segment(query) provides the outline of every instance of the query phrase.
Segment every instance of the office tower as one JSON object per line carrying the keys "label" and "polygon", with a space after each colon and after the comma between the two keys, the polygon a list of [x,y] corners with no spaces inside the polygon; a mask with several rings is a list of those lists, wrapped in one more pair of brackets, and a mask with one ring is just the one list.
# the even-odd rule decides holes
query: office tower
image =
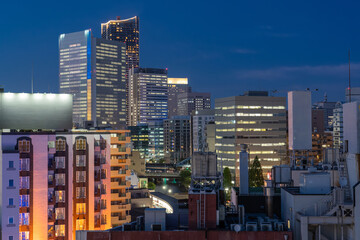
{"label": "office tower", "polygon": [[139,29],[139,17],[135,16],[131,18],[121,20],[119,15],[116,20],[111,20],[106,23],[101,24],[101,34],[103,39],[112,40],[126,43],[126,56],[127,70],[133,68],[139,68],[139,36],[140,38]]}
{"label": "office tower", "polygon": [[337,102],[330,102],[327,100],[327,96],[325,93],[324,98],[324,100],[320,102],[315,103],[313,107],[313,109],[323,109],[323,113],[324,115],[323,119],[324,123],[323,123],[325,132],[327,130],[332,130],[333,118],[333,111],[335,107],[336,103]]}
{"label": "office tower", "polygon": [[1,136],[0,153],[0,159],[2,159],[1,182],[1,219],[2,239],[75,239],[75,230],[103,230],[111,228],[111,194],[110,187],[112,183],[109,177],[110,171],[110,133],[84,132],[3,132]]}
{"label": "office tower", "polygon": [[191,115],[192,111],[194,111],[206,109],[210,109],[211,107],[211,98],[210,100],[211,94],[209,93],[192,92],[190,93],[183,93],[178,95],[178,115],[184,115],[188,116]]}
{"label": "office tower", "polygon": [[339,102],[338,101],[334,110],[333,125],[333,142],[334,148],[342,149],[343,147],[343,108],[341,103]]}
{"label": "office tower", "polygon": [[215,119],[215,110],[213,109],[205,109],[207,110],[202,110],[194,111],[192,117],[191,115],[192,135],[191,133],[192,139],[192,152],[206,152],[210,151],[209,147],[207,143],[207,132],[206,134],[207,127],[209,123],[214,123]]}
{"label": "office tower", "polygon": [[130,162],[129,156],[131,153],[131,140],[129,135],[130,131],[128,130],[99,130],[96,132],[106,132],[110,133],[111,138],[110,139],[111,148],[110,155],[110,160],[111,170],[110,174],[111,180],[111,223],[112,227],[116,227],[122,225],[122,224],[131,222],[131,217],[129,213],[131,209],[131,195],[129,191],[130,187],[130,182],[125,179],[131,175],[129,168]]}
{"label": "office tower", "polygon": [[190,147],[191,149],[191,138],[190,116],[176,116],[172,118],[164,120],[164,153],[166,161],[172,163],[176,163],[181,161],[189,157],[191,152]]}
{"label": "office tower", "polygon": [[164,159],[164,129],[163,120],[155,120],[153,121],[149,121],[148,123],[149,137],[149,159],[152,159],[156,161],[163,159]]}
{"label": "office tower", "polygon": [[140,157],[144,159],[149,160],[149,130],[148,125],[144,124],[140,124],[142,125],[134,126],[129,126],[128,129],[130,130],[130,134],[132,146],[132,151],[134,152],[138,152],[140,153]]}
{"label": "office tower", "polygon": [[143,68],[130,69],[129,82],[129,113],[129,120],[130,126],[135,126],[139,124],[147,124],[151,120],[161,120],[167,118],[167,113],[168,109],[167,104],[168,99],[167,94],[167,69]]}
{"label": "office tower", "polygon": [[125,127],[126,117],[126,83],[125,79],[126,67],[125,43],[92,37],[91,29],[78,32],[60,35],[59,40],[60,63],[59,68],[60,93],[67,93],[73,95],[73,121],[76,127],[86,127],[85,122],[92,122],[97,126],[110,126],[115,129],[119,129]]}
{"label": "office tower", "polygon": [[177,99],[179,94],[184,93],[189,93],[191,92],[191,88],[188,84],[188,78],[168,78],[168,118],[178,115],[178,101]]}
{"label": "office tower", "polygon": [[325,113],[324,109],[314,109],[313,107],[312,112],[312,132],[315,133],[324,133],[325,129],[325,120],[324,122]]}
{"label": "office tower", "polygon": [[[241,149],[241,144],[247,144],[249,149],[250,159],[252,160],[257,156],[261,163],[264,172],[268,172],[272,166],[280,164],[286,154],[286,97],[278,97],[268,96],[268,92],[250,91],[241,96],[221,98],[215,100],[215,109],[216,141],[215,145],[217,156],[222,162],[224,167],[229,167],[232,173],[235,174],[235,167],[238,166],[239,157],[239,153]],[[236,175],[237,185],[240,177]]]}

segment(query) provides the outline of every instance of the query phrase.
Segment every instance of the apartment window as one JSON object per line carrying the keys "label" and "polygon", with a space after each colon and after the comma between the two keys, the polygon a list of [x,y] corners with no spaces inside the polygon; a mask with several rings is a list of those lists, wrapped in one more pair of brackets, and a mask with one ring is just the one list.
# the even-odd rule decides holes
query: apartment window
{"label": "apartment window", "polygon": [[29,236],[29,231],[24,231],[26,232],[19,232],[19,240],[29,240],[30,239]]}
{"label": "apartment window", "polygon": [[56,203],[64,203],[65,201],[65,191],[56,191],[55,194],[56,199]]}
{"label": "apartment window", "polygon": [[63,139],[57,139],[55,143],[56,152],[57,151],[65,151],[66,149],[66,141]]}
{"label": "apartment window", "polygon": [[79,199],[86,198],[86,187],[76,187],[76,198]]}
{"label": "apartment window", "polygon": [[9,217],[8,220],[8,224],[14,224],[14,218],[13,217]]}
{"label": "apartment window", "polygon": [[8,186],[10,187],[14,187],[14,180],[13,179],[9,179],[9,183]]}
{"label": "apartment window", "polygon": [[29,207],[29,195],[20,195],[19,198],[19,203],[20,207]]}
{"label": "apartment window", "polygon": [[86,139],[77,139],[76,142],[76,150],[86,150]]}
{"label": "apartment window", "polygon": [[14,206],[14,199],[13,198],[9,198],[9,202],[8,206]]}
{"label": "apartment window", "polygon": [[20,182],[19,181],[20,189],[29,189],[30,187],[30,177],[28,176],[24,177],[21,177],[19,178]]}
{"label": "apartment window", "polygon": [[9,169],[13,169],[14,167],[14,161],[9,161],[8,163],[8,167]]}
{"label": "apartment window", "polygon": [[21,226],[25,225],[29,225],[29,213],[20,213],[19,216],[19,225]]}
{"label": "apartment window", "polygon": [[9,236],[8,240],[9,238],[9,240],[13,240],[13,236]]}
{"label": "apartment window", "polygon": [[86,165],[86,155],[76,155],[76,167],[85,167]]}
{"label": "apartment window", "polygon": [[18,149],[20,153],[29,153],[30,151],[30,141],[28,140],[19,140],[18,143]]}
{"label": "apartment window", "polygon": [[85,224],[86,222],[85,221],[87,220],[83,219],[77,219],[76,222],[76,230],[85,230]]}
{"label": "apartment window", "polygon": [[76,171],[76,181],[77,183],[86,182],[86,171]]}
{"label": "apartment window", "polygon": [[19,161],[19,170],[22,171],[30,171],[30,159],[28,158],[21,158]]}
{"label": "apartment window", "polygon": [[55,157],[55,162],[57,170],[58,169],[64,169],[65,167],[65,157]]}
{"label": "apartment window", "polygon": [[86,214],[86,203],[77,203],[76,206],[76,214],[78,215],[82,214]]}
{"label": "apartment window", "polygon": [[56,220],[64,220],[65,218],[65,208],[56,208],[55,210],[55,214]]}
{"label": "apartment window", "polygon": [[55,225],[55,237],[65,237],[65,225]]}
{"label": "apartment window", "polygon": [[65,184],[65,174],[55,174],[56,187],[57,186],[64,186]]}

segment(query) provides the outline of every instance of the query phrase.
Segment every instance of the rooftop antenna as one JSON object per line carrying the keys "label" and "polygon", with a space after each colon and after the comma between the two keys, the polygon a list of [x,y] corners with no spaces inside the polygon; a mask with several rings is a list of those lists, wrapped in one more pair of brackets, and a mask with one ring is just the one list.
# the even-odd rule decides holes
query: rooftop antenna
{"label": "rooftop antenna", "polygon": [[350,49],[348,50],[348,54],[349,68],[349,102],[351,102],[351,88],[350,73]]}
{"label": "rooftop antenna", "polygon": [[33,84],[34,78],[34,71],[33,62],[32,65],[32,69],[31,84],[31,92],[33,95],[33,88],[34,82]]}

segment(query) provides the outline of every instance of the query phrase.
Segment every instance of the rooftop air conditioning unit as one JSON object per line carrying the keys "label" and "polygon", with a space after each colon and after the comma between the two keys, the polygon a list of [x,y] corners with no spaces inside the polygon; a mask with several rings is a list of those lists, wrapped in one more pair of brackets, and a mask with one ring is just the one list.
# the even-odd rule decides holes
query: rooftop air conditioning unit
{"label": "rooftop air conditioning unit", "polygon": [[267,222],[263,222],[260,226],[261,226],[261,231],[272,231],[272,227],[271,223]]}
{"label": "rooftop air conditioning unit", "polygon": [[160,224],[152,224],[151,227],[152,231],[162,231],[162,225]]}
{"label": "rooftop air conditioning unit", "polygon": [[232,224],[230,225],[231,231],[240,232],[242,229],[242,225],[240,224]]}
{"label": "rooftop air conditioning unit", "polygon": [[123,224],[123,226],[122,230],[125,231],[131,231],[132,229],[132,225],[130,224]]}
{"label": "rooftop air conditioning unit", "polygon": [[257,223],[255,222],[247,222],[246,225],[246,231],[257,231]]}
{"label": "rooftop air conditioning unit", "polygon": [[275,226],[276,231],[285,231],[285,223],[283,222],[277,222],[276,221]]}

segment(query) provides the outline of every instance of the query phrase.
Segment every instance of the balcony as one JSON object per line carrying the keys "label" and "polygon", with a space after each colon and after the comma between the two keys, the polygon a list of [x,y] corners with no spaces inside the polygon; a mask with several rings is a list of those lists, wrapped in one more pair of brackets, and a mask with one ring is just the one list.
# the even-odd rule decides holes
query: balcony
{"label": "balcony", "polygon": [[[95,207],[94,211],[96,212],[100,212],[101,208],[100,207],[100,202],[96,202],[98,203],[95,203]],[[99,219],[99,221],[100,221],[100,220]]]}
{"label": "balcony", "polygon": [[101,193],[103,195],[107,194],[106,193],[106,189],[105,188],[101,188],[100,194]]}
{"label": "balcony", "polygon": [[101,203],[100,207],[102,211],[103,210],[107,208],[107,207],[105,203]]}
{"label": "balcony", "polygon": [[100,218],[95,218],[94,227],[96,228],[100,228],[101,226]]}
{"label": "balcony", "polygon": [[101,217],[101,225],[106,225],[107,223],[107,218],[105,217]]}
{"label": "balcony", "polygon": [[105,172],[101,172],[101,179],[106,179],[106,173]]}

